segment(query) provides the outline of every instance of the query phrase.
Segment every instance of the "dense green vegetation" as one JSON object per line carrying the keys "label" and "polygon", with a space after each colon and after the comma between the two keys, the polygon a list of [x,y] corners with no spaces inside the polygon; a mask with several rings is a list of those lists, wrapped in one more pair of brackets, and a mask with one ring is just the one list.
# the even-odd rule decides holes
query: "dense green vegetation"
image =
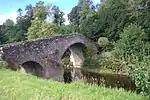
{"label": "dense green vegetation", "polygon": [[140,95],[134,94],[136,93],[127,92],[122,89],[118,90],[119,89],[111,89],[102,87],[94,86],[90,86],[79,83],[65,84],[56,82],[49,80],[45,80],[39,79],[35,77],[30,75],[26,75],[22,73],[14,72],[13,72],[9,70],[0,70],[0,85],[1,83],[0,90],[0,100],[100,100],[98,99],[105,100],[147,100],[147,98]]}
{"label": "dense green vegetation", "polygon": [[[29,40],[37,38],[54,36],[56,35],[77,34],[81,34],[86,36],[95,41],[99,50],[99,54],[97,58],[89,57],[87,56],[83,65],[84,67],[110,70],[119,73],[128,73],[132,78],[136,82],[137,90],[146,95],[150,96],[150,36],[150,0],[103,0],[103,2],[95,5],[91,0],[79,0],[78,4],[72,8],[70,13],[68,15],[68,19],[70,23],[68,25],[64,25],[65,19],[63,18],[64,14],[58,7],[54,5],[46,4],[40,0],[35,6],[27,5],[25,10],[19,9],[18,10],[17,24],[9,19],[2,25],[0,25],[0,44],[16,42]],[[25,12],[25,14],[22,13]]]}

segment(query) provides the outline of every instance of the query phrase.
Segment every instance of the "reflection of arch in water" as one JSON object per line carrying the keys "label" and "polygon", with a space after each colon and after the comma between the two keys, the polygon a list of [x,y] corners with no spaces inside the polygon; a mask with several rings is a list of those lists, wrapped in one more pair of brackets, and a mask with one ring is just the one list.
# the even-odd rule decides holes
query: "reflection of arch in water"
{"label": "reflection of arch in water", "polygon": [[26,73],[37,76],[38,77],[43,77],[44,71],[44,70],[40,64],[34,61],[28,61],[24,63],[23,63],[21,67],[24,69],[25,73]]}

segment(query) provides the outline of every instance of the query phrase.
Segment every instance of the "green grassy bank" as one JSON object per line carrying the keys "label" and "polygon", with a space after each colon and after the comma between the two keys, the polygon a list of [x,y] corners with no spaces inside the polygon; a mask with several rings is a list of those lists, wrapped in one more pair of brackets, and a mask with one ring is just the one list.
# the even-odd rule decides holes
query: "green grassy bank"
{"label": "green grassy bank", "polygon": [[140,95],[134,94],[136,93],[127,92],[122,89],[118,90],[119,89],[111,89],[103,87],[94,86],[90,86],[79,83],[75,83],[69,84],[60,83],[49,80],[45,80],[39,79],[33,76],[32,76],[17,72],[13,72],[8,70],[0,70],[0,100],[147,100],[147,98]]}

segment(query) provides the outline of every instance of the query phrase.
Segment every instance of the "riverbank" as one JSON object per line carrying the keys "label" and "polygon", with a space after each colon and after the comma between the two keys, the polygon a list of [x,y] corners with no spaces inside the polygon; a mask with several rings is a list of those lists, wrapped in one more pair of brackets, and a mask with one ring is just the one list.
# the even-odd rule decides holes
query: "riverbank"
{"label": "riverbank", "polygon": [[80,83],[76,83],[68,84],[60,83],[49,80],[45,80],[37,78],[33,76],[17,72],[13,72],[8,70],[0,70],[0,100],[147,100],[147,98],[143,96],[130,92],[126,92],[125,90],[121,89],[113,89],[102,87],[85,85]]}

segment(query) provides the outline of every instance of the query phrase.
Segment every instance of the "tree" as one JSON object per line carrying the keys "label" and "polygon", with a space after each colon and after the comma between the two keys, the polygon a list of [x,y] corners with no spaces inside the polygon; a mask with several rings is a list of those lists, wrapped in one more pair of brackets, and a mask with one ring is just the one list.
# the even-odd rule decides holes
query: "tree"
{"label": "tree", "polygon": [[28,39],[32,39],[39,38],[39,34],[43,33],[41,31],[41,25],[42,21],[38,20],[33,20],[31,26],[28,30]]}
{"label": "tree", "polygon": [[132,10],[134,9],[130,9],[131,5],[130,6],[129,0],[106,0],[106,2],[102,5],[101,6],[99,10],[99,17],[100,15],[99,24],[99,33],[101,33],[101,35],[107,37],[111,40],[115,40],[115,41],[119,39],[119,34],[122,32],[123,28],[131,23],[134,23],[135,20],[133,19],[136,18],[131,15],[133,15],[133,11]]}
{"label": "tree", "polygon": [[33,18],[36,19],[41,20],[45,20],[47,17],[48,13],[47,9],[44,5],[44,2],[38,1],[40,2],[36,3],[36,6],[33,11]]}
{"label": "tree", "polygon": [[1,24],[0,27],[0,45],[3,44],[3,29]]}
{"label": "tree", "polygon": [[28,38],[29,40],[43,37],[48,37],[56,35],[57,29],[58,28],[54,25],[56,24],[46,23],[46,21],[36,20],[34,20],[33,19],[32,24],[28,31]]}
{"label": "tree", "polygon": [[2,27],[3,41],[3,43],[7,43],[18,42],[18,35],[16,31],[16,28],[13,21],[9,19],[8,19],[3,23]]}
{"label": "tree", "polygon": [[72,25],[64,25],[64,24],[60,26],[57,33],[61,35],[72,34],[73,34],[72,31],[73,28]]}
{"label": "tree", "polygon": [[131,57],[132,55],[136,57],[138,57],[138,61],[142,61],[144,56],[148,56],[149,52],[148,50],[150,50],[150,46],[147,45],[146,47],[146,43],[147,42],[143,41],[145,37],[146,34],[145,34],[144,30],[141,29],[141,27],[139,27],[133,24],[130,25],[124,28],[123,32],[120,35],[120,41],[119,39],[115,45],[115,51],[118,56],[119,57],[125,59],[125,61],[128,61],[130,59],[130,60],[134,60],[137,58],[133,59],[128,58],[130,57],[129,56]]}
{"label": "tree", "polygon": [[23,11],[20,7],[17,11],[19,16],[22,16]]}
{"label": "tree", "polygon": [[149,24],[150,20],[150,1],[148,0],[138,0],[138,7],[137,12],[138,10],[137,24],[142,27],[147,35],[146,41],[150,41],[150,22]]}
{"label": "tree", "polygon": [[60,11],[59,7],[53,6],[52,8],[52,12],[54,13],[52,13],[54,17],[53,22],[55,24],[59,26],[61,26],[65,21],[64,17],[63,19],[64,13],[61,11]]}
{"label": "tree", "polygon": [[88,1],[82,3],[82,7],[80,11],[79,12],[80,19],[79,20],[79,24],[80,22],[79,27],[79,33],[84,35],[90,38],[94,37],[94,35],[95,35],[97,31],[98,25],[97,21],[99,20],[98,15],[95,9],[96,8],[93,3],[94,2]]}
{"label": "tree", "polygon": [[33,6],[30,4],[26,6],[25,10],[26,12],[27,10],[26,15],[31,18],[33,17]]}
{"label": "tree", "polygon": [[15,24],[17,31],[18,37],[19,37],[18,41],[23,41],[27,39],[26,37],[27,37],[28,28],[31,26],[31,22],[33,18],[33,7],[30,3],[30,5],[27,5],[25,9],[26,13],[27,14],[23,15],[22,16],[23,10],[19,8],[17,12],[18,12],[17,21],[16,26]]}
{"label": "tree", "polygon": [[57,26],[56,25],[51,23],[46,23],[45,21],[43,22],[42,23],[42,33],[40,37],[48,37],[55,36],[57,31]]}
{"label": "tree", "polygon": [[20,38],[19,41],[23,41],[26,40],[26,36],[27,36],[28,29],[31,25],[31,19],[29,19],[26,15],[24,16],[19,16],[17,17],[17,21],[16,25],[15,25],[17,29],[17,33],[20,34]]}
{"label": "tree", "polygon": [[69,13],[68,18],[69,19],[72,26],[73,27],[72,32],[77,33],[83,34],[84,35],[88,37],[94,37],[92,36],[96,33],[97,29],[97,24],[98,26],[97,22],[98,18],[97,13],[95,8],[96,8],[92,1],[90,0],[79,0],[78,5],[72,8],[71,12]]}
{"label": "tree", "polygon": [[34,19],[32,21],[31,26],[28,30],[28,38],[29,40],[32,39],[44,37],[48,37],[53,36],[56,34],[57,28],[55,24],[48,22],[46,22],[47,16],[50,15],[51,12],[49,12],[51,7],[48,7],[44,5],[44,2],[38,2],[36,5],[36,7],[34,7],[33,12],[33,17]]}
{"label": "tree", "polygon": [[9,27],[13,27],[14,26],[14,22],[12,20],[8,19],[5,21],[6,22],[2,24]]}
{"label": "tree", "polygon": [[71,23],[74,23],[79,24],[79,12],[78,14],[79,10],[79,8],[80,7],[76,6],[74,7],[73,7],[71,11],[68,15],[68,18]]}
{"label": "tree", "polygon": [[81,10],[83,2],[83,0],[79,0],[78,5],[77,5],[74,7],[73,7],[71,11],[68,15],[68,19],[70,22],[73,28],[72,32],[77,33],[79,33],[79,23],[80,25],[79,19],[80,21],[79,11]]}

